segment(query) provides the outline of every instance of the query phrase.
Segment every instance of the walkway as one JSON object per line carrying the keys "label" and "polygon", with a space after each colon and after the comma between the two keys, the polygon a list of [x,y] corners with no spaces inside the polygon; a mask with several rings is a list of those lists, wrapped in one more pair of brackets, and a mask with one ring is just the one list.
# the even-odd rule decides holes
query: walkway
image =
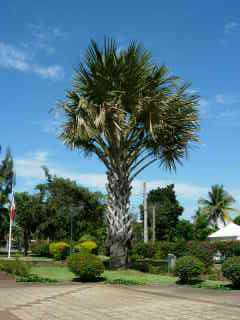
{"label": "walkway", "polygon": [[239,320],[240,310],[240,292],[235,292],[232,294],[210,290],[168,287],[122,287],[98,284],[97,285],[87,284],[84,285],[78,284],[72,285],[45,285],[41,286],[21,285],[9,288],[0,288],[0,320],[38,320],[42,319],[51,320],[73,320],[77,319],[86,320],[123,320],[132,320],[136,319],[141,320],[155,320],[159,319],[164,320],[208,320]]}

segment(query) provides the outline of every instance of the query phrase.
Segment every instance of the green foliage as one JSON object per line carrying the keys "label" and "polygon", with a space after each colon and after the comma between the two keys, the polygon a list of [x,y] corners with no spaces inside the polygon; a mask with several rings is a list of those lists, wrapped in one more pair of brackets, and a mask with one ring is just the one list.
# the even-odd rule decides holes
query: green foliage
{"label": "green foliage", "polygon": [[90,234],[84,234],[79,240],[80,243],[87,241],[96,241],[96,237],[95,237]]}
{"label": "green foliage", "polygon": [[195,280],[198,280],[200,275],[202,274],[204,270],[204,266],[202,262],[197,258],[192,256],[185,256],[180,258],[179,258],[176,263],[175,270],[175,275],[179,277],[181,283],[190,283]]}
{"label": "green foliage", "polygon": [[52,255],[55,260],[65,260],[68,255],[69,255],[70,251],[70,245],[65,242],[54,242],[49,245],[49,250],[51,257]]}
{"label": "green foliage", "polygon": [[196,241],[192,241],[187,243],[187,249],[188,255],[194,256],[198,258],[204,265],[206,269],[207,269],[213,265],[214,261],[214,256],[216,253],[216,247],[214,243],[210,243],[209,241],[201,242]]}
{"label": "green foliage", "polygon": [[239,215],[234,219],[234,223],[238,225],[240,225],[240,216]]}
{"label": "green foliage", "polygon": [[17,282],[21,282],[38,283],[55,283],[58,281],[50,278],[45,277],[41,277],[41,276],[34,274],[28,274],[30,275],[22,276],[21,276],[17,278]]}
{"label": "green foliage", "polygon": [[38,256],[45,257],[49,257],[50,254],[49,249],[49,242],[44,240],[38,240],[40,241],[36,241],[31,244],[31,250],[33,254]]}
{"label": "green foliage", "polygon": [[76,253],[69,256],[68,261],[68,266],[70,270],[78,276],[79,276],[80,280],[85,281],[94,281],[98,279],[104,271],[104,266],[102,261],[98,256],[88,253]]}
{"label": "green foliage", "polygon": [[80,247],[81,249],[89,251],[90,253],[97,249],[97,245],[95,241],[87,240],[89,241],[85,241],[80,244]]}
{"label": "green foliage", "polygon": [[21,260],[18,257],[14,260],[1,260],[0,263],[0,270],[4,271],[15,276],[28,276],[30,273],[30,268],[29,264]]}
{"label": "green foliage", "polygon": [[[177,234],[177,230],[176,227],[179,222],[179,218],[183,212],[183,207],[179,203],[176,197],[173,184],[167,186],[162,188],[158,188],[150,191],[147,199],[149,206],[156,205],[156,240],[165,240],[172,241]],[[151,217],[151,211],[149,211],[149,217]]]}
{"label": "green foliage", "polygon": [[221,221],[225,224],[228,219],[229,221],[229,213],[233,212],[235,210],[231,207],[235,203],[235,199],[225,190],[224,189],[223,185],[214,185],[208,193],[208,199],[201,199],[200,198],[199,203],[202,207],[201,208],[202,212],[208,217],[208,221],[214,226],[218,226],[218,222]]}
{"label": "green foliage", "polygon": [[225,261],[222,267],[223,276],[232,281],[233,286],[236,288],[240,288],[240,257],[231,257]]}
{"label": "green foliage", "polygon": [[240,256],[240,242],[238,241],[218,241],[213,243],[214,246],[215,244],[216,250],[217,252],[218,250],[225,259],[231,257],[236,256]]}
{"label": "green foliage", "polygon": [[202,213],[203,212],[199,209],[198,209],[194,218],[194,222],[193,226],[194,232],[194,240],[203,241],[207,240],[207,237],[217,229],[215,228],[209,224],[209,219],[207,215]]}
{"label": "green foliage", "polygon": [[175,236],[177,240],[181,240],[190,241],[194,239],[194,225],[188,220],[183,219],[179,221],[176,226],[176,234]]}
{"label": "green foliage", "polygon": [[104,216],[105,205],[103,203],[103,196],[98,192],[91,192],[86,188],[79,185],[74,181],[53,175],[50,174],[47,168],[45,168],[46,182],[38,185],[36,188],[42,200],[42,206],[44,218],[41,223],[39,223],[37,231],[38,238],[49,239],[53,241],[59,241],[63,239],[70,239],[71,219],[73,223],[73,240],[78,241],[82,234],[90,234],[94,237],[99,238],[99,230],[105,229]]}

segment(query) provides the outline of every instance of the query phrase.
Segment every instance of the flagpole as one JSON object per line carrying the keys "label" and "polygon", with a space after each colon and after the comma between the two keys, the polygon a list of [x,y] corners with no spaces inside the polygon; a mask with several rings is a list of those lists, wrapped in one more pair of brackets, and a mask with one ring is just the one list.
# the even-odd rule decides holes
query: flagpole
{"label": "flagpole", "polygon": [[10,221],[9,234],[9,240],[8,245],[9,243],[8,248],[8,258],[12,257],[11,256],[11,249],[12,235],[12,220],[10,217]]}
{"label": "flagpole", "polygon": [[[12,207],[12,203],[11,203],[9,215],[10,219],[9,234],[8,249],[8,258],[12,257],[11,256],[11,251],[12,235],[12,228],[13,220],[11,214]],[[14,193],[13,188],[13,184],[12,187],[12,197],[11,202],[13,201]]]}

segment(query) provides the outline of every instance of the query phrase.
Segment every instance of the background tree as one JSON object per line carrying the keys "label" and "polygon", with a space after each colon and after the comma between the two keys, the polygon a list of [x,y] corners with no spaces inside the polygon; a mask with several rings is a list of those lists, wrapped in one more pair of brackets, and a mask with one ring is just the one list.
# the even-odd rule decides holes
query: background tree
{"label": "background tree", "polygon": [[149,209],[149,213],[148,215],[149,219],[149,223],[151,223],[152,215],[151,206],[156,205],[156,239],[159,240],[169,240],[169,241],[173,240],[177,232],[176,227],[179,221],[179,218],[182,214],[184,209],[179,203],[176,197],[173,184],[172,184],[165,187],[152,190],[148,193],[147,201]]}
{"label": "background tree", "polygon": [[8,197],[12,190],[12,185],[14,181],[13,160],[10,149],[7,149],[6,154],[2,161],[0,165],[0,240],[5,240],[7,233],[8,235],[9,225],[9,201]]}
{"label": "background tree", "polygon": [[87,233],[103,241],[106,235],[105,228],[105,207],[102,194],[98,192],[90,192],[87,188],[80,186],[74,181],[53,175],[50,174],[46,168],[45,171],[47,181],[36,186],[36,190],[41,194],[41,199],[43,199],[43,213],[44,217],[42,222],[38,225],[38,237],[48,238],[52,240],[70,239],[71,221],[71,214],[73,221],[73,240],[77,241],[82,235]]}
{"label": "background tree", "polygon": [[202,211],[208,218],[209,223],[216,227],[219,227],[219,224],[222,223],[225,225],[227,220],[230,220],[230,216],[229,214],[236,210],[231,206],[235,203],[235,199],[226,191],[224,189],[223,185],[214,185],[208,193],[208,199],[200,199],[199,202]]}
{"label": "background tree", "polygon": [[175,233],[175,239],[176,241],[181,240],[190,241],[194,239],[194,226],[192,222],[188,220],[184,219],[182,219],[177,223]]}
{"label": "background tree", "polygon": [[32,234],[36,231],[41,221],[41,216],[42,216],[41,212],[42,208],[41,203],[41,199],[39,198],[39,194],[33,195],[28,194],[30,193],[24,192],[19,192],[15,194],[16,209],[17,208],[15,221],[17,228],[20,228],[22,235],[24,251],[25,256],[28,254],[29,246]]}
{"label": "background tree", "polygon": [[169,169],[176,168],[176,163],[181,161],[184,157],[190,143],[197,141],[196,133],[199,125],[198,120],[197,105],[198,97],[189,93],[188,85],[181,83],[177,77],[169,76],[168,69],[164,66],[159,66],[152,63],[150,53],[140,45],[133,42],[125,49],[120,50],[117,46],[116,42],[110,39],[105,41],[103,49],[99,47],[93,40],[86,53],[84,63],[81,63],[75,75],[72,89],[67,92],[66,99],[61,105],[65,117],[61,138],[69,148],[83,150],[87,155],[96,154],[106,167],[107,172],[108,210],[107,214],[109,241],[112,267],[117,267],[125,265],[127,261],[127,249],[132,237],[132,230],[129,212],[129,203],[133,179],[155,161]]}
{"label": "background tree", "polygon": [[209,220],[208,216],[201,211],[201,209],[198,209],[194,217],[193,229],[194,235],[194,239],[197,240],[202,241],[207,240],[207,237],[216,230],[216,227],[212,226],[209,222]]}

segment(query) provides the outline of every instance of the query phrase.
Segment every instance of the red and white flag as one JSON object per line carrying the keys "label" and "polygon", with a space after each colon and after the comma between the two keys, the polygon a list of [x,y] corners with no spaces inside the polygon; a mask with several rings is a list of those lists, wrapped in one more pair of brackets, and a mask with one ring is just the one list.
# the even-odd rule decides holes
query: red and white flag
{"label": "red and white flag", "polygon": [[10,210],[10,218],[11,222],[13,222],[15,218],[16,209],[15,204],[14,193],[12,193],[12,196]]}

